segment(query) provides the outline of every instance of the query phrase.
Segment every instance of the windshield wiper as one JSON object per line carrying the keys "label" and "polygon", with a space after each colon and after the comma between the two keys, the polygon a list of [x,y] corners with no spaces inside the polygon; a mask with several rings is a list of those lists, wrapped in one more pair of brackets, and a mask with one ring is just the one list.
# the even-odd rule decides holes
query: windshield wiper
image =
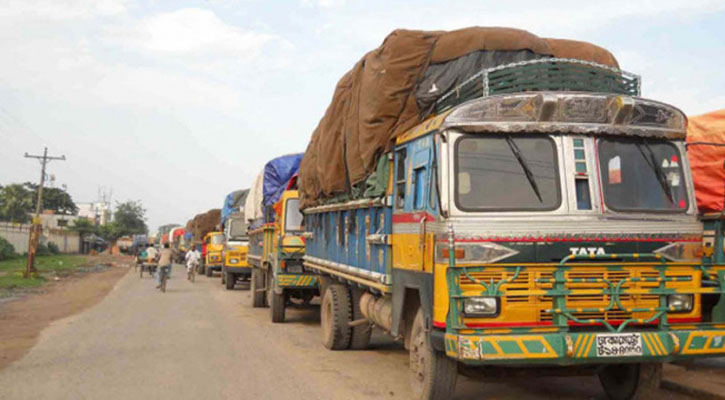
{"label": "windshield wiper", "polygon": [[[640,143],[636,143],[638,149],[645,160],[655,173],[656,177],[664,192],[669,201],[674,205],[674,197],[671,189],[669,185],[665,174],[661,167],[657,162],[654,153],[649,145],[645,140]],[[649,157],[644,153],[643,148],[647,150]]]}
{"label": "windshield wiper", "polygon": [[533,174],[526,161],[522,156],[519,148],[513,140],[511,136],[505,136],[506,140],[512,152],[518,161],[524,172],[531,186],[540,202],[543,203],[543,200]]}

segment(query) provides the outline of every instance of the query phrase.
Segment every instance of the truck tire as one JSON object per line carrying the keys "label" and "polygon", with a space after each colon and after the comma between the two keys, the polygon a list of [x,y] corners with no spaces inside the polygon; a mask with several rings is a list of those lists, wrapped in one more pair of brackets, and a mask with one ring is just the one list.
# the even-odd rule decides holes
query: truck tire
{"label": "truck tire", "polygon": [[457,379],[457,362],[453,359],[447,357],[445,353],[433,349],[429,341],[429,335],[425,327],[423,309],[419,308],[415,317],[410,334],[410,353],[411,385],[415,400],[435,400],[450,399],[454,392]]}
{"label": "truck tire", "polygon": [[[350,346],[348,347],[352,350],[363,350],[367,348],[370,342],[372,331],[372,324],[364,324],[352,327]],[[350,288],[350,292],[352,315],[352,320],[355,321],[365,318],[360,309],[360,298],[364,292],[357,288],[354,287]]]}
{"label": "truck tire", "polygon": [[327,288],[324,294],[321,307],[321,320],[323,339],[323,345],[330,350],[343,350],[349,348],[352,330],[348,323],[351,321],[351,304],[350,293],[346,286],[338,284],[331,284]]}
{"label": "truck tire", "polygon": [[615,400],[642,400],[655,398],[658,389],[662,378],[662,363],[642,363],[640,364],[619,364],[609,365],[603,368],[598,374],[600,382],[605,392],[610,399]]}
{"label": "truck tire", "polygon": [[223,273],[224,281],[226,290],[233,290],[235,286],[236,280],[236,275],[228,271]]}
{"label": "truck tire", "polygon": [[252,306],[255,308],[260,308],[264,306],[265,293],[259,290],[260,289],[264,288],[264,275],[261,270],[257,268],[253,268],[251,281],[250,288],[252,300]]}
{"label": "truck tire", "polygon": [[285,316],[285,296],[284,292],[281,294],[277,294],[272,288],[272,292],[270,302],[271,318],[273,323],[279,323],[284,322]]}
{"label": "truck tire", "polygon": [[206,276],[208,277],[212,277],[213,275],[213,270],[211,268],[207,267],[206,268]]}

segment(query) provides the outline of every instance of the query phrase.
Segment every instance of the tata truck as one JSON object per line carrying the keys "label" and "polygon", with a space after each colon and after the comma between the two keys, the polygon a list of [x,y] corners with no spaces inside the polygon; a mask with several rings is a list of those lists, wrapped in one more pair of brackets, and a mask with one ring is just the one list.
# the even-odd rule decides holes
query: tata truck
{"label": "tata truck", "polygon": [[224,225],[224,241],[222,253],[223,262],[221,272],[221,280],[227,290],[233,290],[238,281],[249,281],[252,274],[252,268],[248,262],[249,239],[247,233],[247,224],[243,213],[237,213],[229,216]]}
{"label": "tata truck", "polygon": [[395,137],[388,150],[381,154],[374,173],[381,190],[378,195],[336,199],[304,208],[305,269],[320,276],[322,343],[330,350],[359,349],[368,345],[372,325],[402,341],[409,352],[411,385],[417,399],[444,399],[452,397],[459,374],[476,379],[528,372],[538,376],[588,373],[597,375],[608,398],[639,399],[652,394],[659,386],[663,363],[725,355],[725,265],[721,214],[707,216],[704,239],[685,144],[687,117],[675,106],[641,97],[641,77],[592,61],[549,57],[486,67],[437,98],[425,120]]}
{"label": "tata truck", "polygon": [[267,163],[258,180],[263,182],[251,189],[244,209],[252,220],[249,232],[249,252],[248,259],[253,268],[251,280],[252,307],[270,307],[272,323],[284,322],[286,309],[290,305],[307,306],[318,293],[319,280],[316,274],[304,270],[302,265],[305,252],[305,245],[303,237],[303,216],[299,208],[299,193],[294,188],[294,178],[302,155],[291,155],[276,158]]}
{"label": "tata truck", "polygon": [[223,232],[217,231],[213,231],[205,234],[203,241],[203,246],[205,250],[203,257],[203,269],[207,277],[212,277],[215,271],[221,272],[223,263],[223,253],[225,240]]}

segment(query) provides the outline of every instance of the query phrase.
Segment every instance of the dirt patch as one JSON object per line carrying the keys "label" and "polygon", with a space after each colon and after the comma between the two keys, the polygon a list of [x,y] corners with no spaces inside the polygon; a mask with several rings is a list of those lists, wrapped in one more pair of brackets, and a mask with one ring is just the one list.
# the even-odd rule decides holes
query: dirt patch
{"label": "dirt patch", "polygon": [[93,257],[92,261],[98,265],[104,263],[112,266],[99,272],[78,273],[44,287],[41,293],[25,294],[22,298],[0,304],[0,371],[4,368],[27,353],[35,344],[41,331],[54,321],[72,315],[98,303],[113,288],[117,281],[129,271],[130,259],[107,259],[103,257]]}

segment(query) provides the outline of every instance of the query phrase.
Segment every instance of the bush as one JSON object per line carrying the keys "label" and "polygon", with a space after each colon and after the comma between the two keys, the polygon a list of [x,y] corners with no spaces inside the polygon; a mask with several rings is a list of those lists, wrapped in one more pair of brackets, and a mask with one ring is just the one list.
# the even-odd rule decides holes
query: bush
{"label": "bush", "polygon": [[42,243],[38,243],[36,254],[38,256],[47,256],[52,254],[47,245]]}
{"label": "bush", "polygon": [[1,237],[0,238],[0,261],[5,260],[16,257],[14,246],[5,239]]}
{"label": "bush", "polygon": [[51,254],[57,255],[55,254],[60,254],[60,250],[58,246],[53,242],[48,242],[47,245],[47,247]]}

